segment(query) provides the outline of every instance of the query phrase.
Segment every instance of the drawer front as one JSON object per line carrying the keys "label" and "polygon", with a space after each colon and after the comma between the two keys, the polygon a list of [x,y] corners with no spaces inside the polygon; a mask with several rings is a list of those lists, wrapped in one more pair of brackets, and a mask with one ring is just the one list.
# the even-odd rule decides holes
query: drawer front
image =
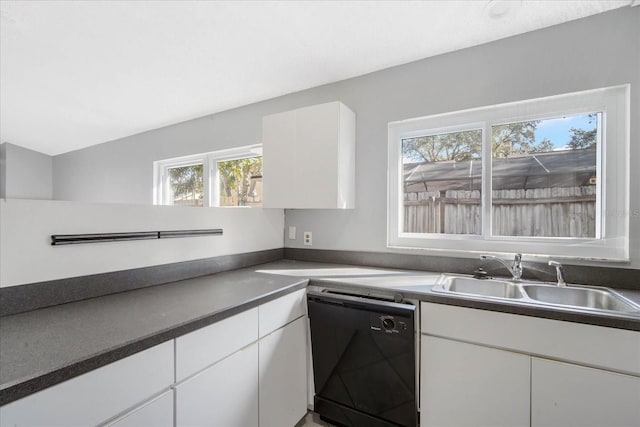
{"label": "drawer front", "polygon": [[173,427],[174,422],[174,395],[173,391],[169,391],[152,401],[120,418],[116,421],[107,425],[107,427]]}
{"label": "drawer front", "polygon": [[306,313],[306,289],[302,289],[264,304],[259,307],[259,337],[261,338],[302,316]]}
{"label": "drawer front", "polygon": [[493,347],[507,349],[544,357],[604,368],[631,374],[640,375],[640,332],[540,318],[422,302],[421,307],[421,332],[426,334],[465,341]]}
{"label": "drawer front", "polygon": [[0,410],[0,426],[81,426],[96,425],[148,399],[164,389],[168,390],[174,379],[173,341],[169,341],[144,351],[102,367],[4,406]]}
{"label": "drawer front", "polygon": [[256,307],[187,334],[176,339],[176,380],[180,381],[196,373],[217,362],[258,339],[258,308]]}

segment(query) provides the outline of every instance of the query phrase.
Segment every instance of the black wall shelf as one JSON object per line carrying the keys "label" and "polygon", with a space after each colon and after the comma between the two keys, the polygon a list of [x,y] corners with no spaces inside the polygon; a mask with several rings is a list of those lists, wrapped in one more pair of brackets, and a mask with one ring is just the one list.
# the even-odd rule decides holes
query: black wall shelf
{"label": "black wall shelf", "polygon": [[109,233],[79,234],[55,235],[51,235],[51,245],[55,246],[60,245],[122,241],[159,239],[168,238],[195,237],[200,236],[220,235],[224,234],[222,229],[199,229],[197,230],[179,230],[157,231],[135,232]]}

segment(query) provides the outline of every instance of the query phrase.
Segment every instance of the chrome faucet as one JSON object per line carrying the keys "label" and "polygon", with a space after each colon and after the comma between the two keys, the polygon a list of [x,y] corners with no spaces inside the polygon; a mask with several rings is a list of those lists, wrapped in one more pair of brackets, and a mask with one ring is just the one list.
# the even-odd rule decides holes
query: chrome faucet
{"label": "chrome faucet", "polygon": [[521,279],[523,272],[521,261],[522,255],[520,254],[516,254],[513,263],[510,267],[509,264],[500,258],[493,255],[481,255],[480,258],[482,260],[491,259],[499,262],[506,267],[511,274],[514,281],[518,281]]}
{"label": "chrome faucet", "polygon": [[555,267],[556,271],[557,279],[557,286],[561,287],[565,287],[566,283],[564,279],[563,267],[561,263],[556,261],[550,260],[547,265]]}

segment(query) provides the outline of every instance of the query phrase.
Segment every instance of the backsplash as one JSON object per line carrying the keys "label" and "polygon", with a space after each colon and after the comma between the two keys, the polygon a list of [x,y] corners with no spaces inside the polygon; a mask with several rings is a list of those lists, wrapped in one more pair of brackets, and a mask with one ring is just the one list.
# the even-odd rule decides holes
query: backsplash
{"label": "backsplash", "polygon": [[[4,287],[119,271],[272,249],[281,248],[284,217],[282,209],[242,208],[207,208],[106,204],[55,201],[7,199],[0,201],[0,265],[0,287]],[[224,235],[201,236],[176,239],[160,239],[57,246],[51,246],[51,235],[68,234],[111,233],[180,230],[223,229]]]}
{"label": "backsplash", "polygon": [[216,257],[112,272],[75,277],[0,288],[0,316],[20,313],[37,309],[106,295],[121,292],[232,270],[282,259],[285,250],[281,248],[262,251]]}
{"label": "backsplash", "polygon": [[[509,277],[509,272],[501,264],[489,260],[483,261],[473,258],[465,258],[374,252],[285,248],[284,255],[286,259],[302,261],[309,261],[401,269],[430,271],[448,273],[471,274],[480,267],[487,271],[490,275],[498,277]],[[640,270],[635,269],[571,265],[564,265],[564,277],[568,284],[580,284],[625,289],[640,290]],[[556,281],[555,268],[551,267],[544,263],[530,262],[525,259],[522,261],[523,271],[523,279],[552,282]]]}

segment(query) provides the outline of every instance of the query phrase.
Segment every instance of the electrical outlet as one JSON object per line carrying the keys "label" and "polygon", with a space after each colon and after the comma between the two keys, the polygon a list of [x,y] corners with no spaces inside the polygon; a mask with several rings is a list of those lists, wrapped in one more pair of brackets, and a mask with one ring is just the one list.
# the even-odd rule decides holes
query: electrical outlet
{"label": "electrical outlet", "polygon": [[296,227],[294,226],[289,226],[288,231],[288,239],[291,240],[295,240],[296,238]]}
{"label": "electrical outlet", "polygon": [[304,245],[309,246],[313,245],[312,244],[312,232],[308,231],[306,231],[305,233],[304,231],[303,242],[304,240]]}

